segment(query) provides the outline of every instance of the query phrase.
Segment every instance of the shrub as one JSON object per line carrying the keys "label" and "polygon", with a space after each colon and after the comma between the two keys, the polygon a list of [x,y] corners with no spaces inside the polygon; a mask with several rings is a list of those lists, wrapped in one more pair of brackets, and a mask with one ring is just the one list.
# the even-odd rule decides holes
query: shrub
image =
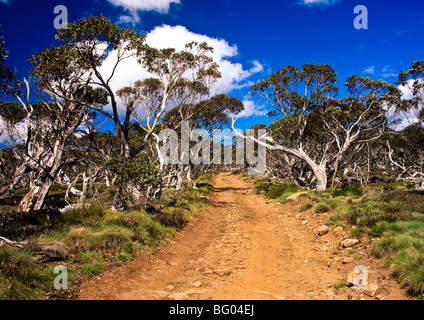
{"label": "shrub", "polygon": [[255,185],[255,189],[258,193],[262,191],[267,192],[272,185],[273,187],[273,183],[268,179],[262,179],[257,181],[256,181]]}
{"label": "shrub", "polygon": [[344,225],[342,223],[343,217],[342,213],[338,212],[332,215],[326,220],[325,224],[330,225],[335,225],[340,226]]}
{"label": "shrub", "polygon": [[188,222],[188,220],[187,215],[183,209],[179,208],[176,208],[178,209],[174,209],[171,213],[162,212],[158,212],[154,217],[157,221],[163,225],[168,226],[174,227],[180,230],[185,227]]}
{"label": "shrub", "polygon": [[394,258],[392,271],[393,275],[401,279],[402,282],[408,286],[409,290],[412,294],[417,295],[424,293],[424,254],[420,251],[414,248],[410,248],[400,253]]}
{"label": "shrub", "polygon": [[356,225],[357,223],[358,218],[362,215],[362,213],[359,209],[355,208],[349,208],[345,214],[344,213],[344,217],[347,223],[348,223],[351,225]]}
{"label": "shrub", "polygon": [[298,206],[300,207],[298,208],[299,212],[303,212],[312,208],[313,206],[313,204],[309,202],[306,202],[304,203]]}
{"label": "shrub", "polygon": [[294,185],[287,185],[278,184],[270,186],[266,193],[266,196],[271,199],[276,199],[290,192],[291,193],[298,191],[300,189],[296,186]]}
{"label": "shrub", "polygon": [[82,268],[83,273],[87,275],[92,276],[96,275],[102,272],[106,267],[104,262],[102,258],[98,253],[94,252],[83,252],[81,255],[82,260],[84,264]]}
{"label": "shrub", "polygon": [[13,247],[0,247],[0,300],[42,299],[42,294],[47,290],[51,278],[46,272],[38,268],[34,261],[29,253]]}
{"label": "shrub", "polygon": [[84,227],[79,227],[81,228],[72,228],[70,229],[68,234],[63,240],[64,243],[70,247],[75,251],[84,250],[89,250],[94,247],[94,242],[95,238],[92,232],[88,229]]}
{"label": "shrub", "polygon": [[95,234],[96,238],[95,242],[99,248],[108,249],[113,249],[117,251],[120,251],[124,249],[128,242],[132,241],[131,240],[132,233],[128,232],[128,229],[122,228],[108,228],[104,230]]}
{"label": "shrub", "polygon": [[63,214],[62,217],[64,224],[71,225],[82,225],[91,226],[96,225],[96,222],[105,215],[104,209],[100,206],[90,205],[91,206],[86,206],[79,208],[70,209]]}
{"label": "shrub", "polygon": [[386,209],[392,211],[392,212],[397,211],[411,211],[420,213],[424,214],[424,193],[419,191],[397,190],[385,192],[380,195],[380,200],[386,203]]}
{"label": "shrub", "polygon": [[354,198],[357,198],[363,195],[364,193],[364,191],[360,184],[356,184],[351,186],[334,189],[331,191],[333,197],[344,196],[350,196]]}
{"label": "shrub", "polygon": [[317,213],[325,213],[329,211],[330,211],[330,207],[328,205],[321,203],[320,203],[314,206],[314,212]]}
{"label": "shrub", "polygon": [[141,190],[145,190],[149,186],[157,187],[161,182],[161,174],[159,170],[151,163],[142,159],[138,158],[130,159],[122,157],[115,157],[110,160],[106,164],[108,168],[112,173],[116,174],[116,184],[122,186],[126,183],[130,182],[134,184],[137,188]]}
{"label": "shrub", "polygon": [[22,240],[33,235],[37,235],[51,228],[53,225],[58,223],[60,212],[55,210],[45,210],[25,212],[18,212],[14,209],[10,209],[0,213],[0,223],[1,235],[7,238],[19,240]]}

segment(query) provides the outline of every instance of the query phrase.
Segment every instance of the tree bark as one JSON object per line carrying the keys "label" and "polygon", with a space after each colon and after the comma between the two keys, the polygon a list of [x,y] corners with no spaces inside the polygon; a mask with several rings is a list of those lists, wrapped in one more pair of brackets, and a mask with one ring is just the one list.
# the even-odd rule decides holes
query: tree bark
{"label": "tree bark", "polygon": [[[297,149],[290,148],[282,145],[277,144],[272,138],[266,135],[261,138],[265,138],[265,141],[259,139],[252,136],[246,137],[239,132],[234,128],[234,122],[233,120],[232,128],[236,135],[240,136],[246,139],[249,138],[271,150],[279,150],[292,155],[300,159],[305,161],[312,170],[317,180],[317,192],[324,192],[327,188],[327,179],[326,167],[327,161],[324,156],[319,165],[305,153],[301,146]],[[272,144],[268,144],[266,141],[270,142]]]}

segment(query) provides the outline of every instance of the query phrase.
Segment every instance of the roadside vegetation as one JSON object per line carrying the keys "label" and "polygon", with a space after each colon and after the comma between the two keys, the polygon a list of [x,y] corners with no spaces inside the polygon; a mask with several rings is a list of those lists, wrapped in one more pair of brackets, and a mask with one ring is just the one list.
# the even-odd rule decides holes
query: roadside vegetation
{"label": "roadside vegetation", "polygon": [[[75,208],[62,213],[55,209],[47,208],[41,212],[18,212],[9,205],[0,206],[0,224],[3,236],[25,245],[21,247],[5,246],[0,247],[0,300],[37,299],[60,299],[69,298],[75,295],[74,288],[82,279],[98,275],[109,267],[123,264],[137,256],[151,253],[161,244],[162,240],[175,232],[183,229],[190,220],[192,216],[200,211],[207,201],[212,179],[212,175],[204,175],[199,177],[198,189],[188,188],[182,191],[164,190],[161,201],[156,210],[147,212],[138,208],[120,211],[113,211],[98,204]],[[55,290],[53,282],[58,275],[53,272],[56,265],[66,266],[68,273],[68,290]],[[51,189],[47,202],[55,200],[64,190],[57,185]],[[18,202],[22,193],[18,190],[9,200]],[[107,195],[109,191],[106,187],[100,198]]]}
{"label": "roadside vegetation", "polygon": [[372,255],[377,258],[384,259],[385,265],[390,268],[392,275],[402,283],[413,296],[422,296],[424,292],[424,192],[417,190],[414,184],[406,182],[384,182],[377,184],[366,185],[356,184],[348,186],[330,189],[325,192],[316,192],[300,188],[283,179],[271,179],[267,177],[247,177],[254,179],[256,191],[264,194],[269,198],[283,203],[287,202],[287,196],[300,191],[308,193],[297,199],[299,212],[307,212],[311,214],[330,212],[326,225],[340,226],[349,231],[351,236],[355,238],[368,237],[372,240]]}

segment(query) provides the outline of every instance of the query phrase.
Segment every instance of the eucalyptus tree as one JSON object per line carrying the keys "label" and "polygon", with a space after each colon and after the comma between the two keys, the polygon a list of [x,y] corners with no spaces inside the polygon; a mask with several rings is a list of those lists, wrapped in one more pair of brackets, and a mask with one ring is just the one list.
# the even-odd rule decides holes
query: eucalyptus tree
{"label": "eucalyptus tree", "polygon": [[[139,61],[147,71],[151,73],[158,81],[149,91],[146,81],[154,81],[148,79],[134,85],[139,87],[142,96],[146,102],[143,107],[147,117],[143,127],[147,129],[145,138],[141,144],[133,150],[133,154],[138,154],[146,145],[149,138],[153,136],[156,129],[159,125],[166,111],[173,107],[172,103],[178,108],[182,116],[183,120],[188,120],[191,112],[182,115],[183,107],[200,99],[209,94],[212,86],[221,76],[217,63],[213,61],[211,55],[213,48],[204,43],[190,42],[185,45],[185,49],[181,51],[177,51],[173,48],[161,49],[150,48],[145,51],[145,55]],[[160,102],[155,104],[155,99],[150,99],[152,95],[156,98],[160,95]]]}
{"label": "eucalyptus tree", "polygon": [[8,57],[9,53],[7,49],[5,44],[4,37],[0,35],[0,96],[7,94],[14,94],[18,93],[22,84],[17,77],[15,72],[9,67],[5,63]]}
{"label": "eucalyptus tree", "polygon": [[[108,92],[111,108],[111,113],[102,109],[95,109],[113,121],[121,144],[121,156],[128,158],[135,157],[147,144],[165,111],[168,107],[178,82],[189,75],[198,81],[205,79],[212,73],[217,73],[218,66],[213,61],[209,54],[214,50],[205,43],[200,44],[193,42],[186,45],[184,50],[178,52],[175,48],[163,49],[158,49],[150,47],[145,44],[145,35],[140,34],[129,28],[122,28],[110,22],[106,17],[100,15],[91,17],[68,24],[66,28],[59,30],[56,37],[63,42],[65,46],[72,48],[78,53],[78,59],[88,66],[93,74],[90,83],[104,88]],[[148,130],[144,140],[139,145],[130,146],[127,135],[129,123],[134,120],[134,111],[140,100],[146,99],[153,93],[146,89],[154,89],[145,81],[137,87],[129,85],[115,92],[111,86],[111,82],[120,64],[127,59],[137,59],[140,65],[151,74],[153,78],[159,79],[159,83],[149,82],[155,85],[153,94],[160,92],[160,98],[154,106],[150,106],[148,113],[154,113],[153,117],[149,118],[145,126]],[[114,62],[109,74],[104,74],[102,67],[106,59],[112,60],[110,56],[114,56]],[[118,103],[119,97],[127,100],[123,113],[119,108]]]}
{"label": "eucalyptus tree", "polygon": [[348,150],[353,151],[352,147],[378,139],[390,127],[395,123],[394,115],[389,113],[389,109],[399,106],[400,102],[401,92],[396,86],[381,80],[371,80],[370,78],[355,76],[351,76],[346,81],[345,86],[349,94],[347,97],[329,102],[322,111],[322,119],[326,129],[333,137],[337,147],[335,154],[335,158],[332,164],[333,177],[331,186],[334,185],[336,175],[344,156]]}
{"label": "eucalyptus tree", "polygon": [[[89,79],[89,83],[105,89],[108,95],[111,108],[110,112],[104,110],[104,108],[94,107],[92,108],[101,113],[113,121],[121,146],[120,155],[129,157],[131,153],[131,149],[127,140],[126,129],[127,123],[122,123],[120,111],[118,105],[117,94],[111,86],[111,82],[116,74],[117,69],[124,60],[141,56],[144,49],[145,36],[140,34],[129,28],[122,28],[110,22],[110,20],[102,15],[89,17],[72,23],[68,23],[67,28],[63,28],[58,31],[56,35],[56,39],[62,41],[65,47],[76,52],[75,60],[80,64],[85,66],[87,71],[85,76],[90,75]],[[111,71],[107,74],[102,69],[107,58],[112,58],[112,55],[114,59]],[[125,119],[130,118],[133,109],[124,109]]]}
{"label": "eucalyptus tree", "polygon": [[31,174],[30,187],[28,192],[21,201],[18,207],[18,211],[40,210],[43,205],[51,185],[64,165],[76,160],[66,156],[67,147],[69,140],[83,121],[88,115],[88,105],[93,106],[103,105],[107,102],[105,93],[102,89],[89,87],[89,80],[83,79],[88,67],[76,59],[77,51],[63,46],[56,48],[46,49],[39,53],[33,55],[29,61],[32,66],[31,73],[35,83],[34,93],[39,100],[35,103],[29,98],[33,87],[27,79],[23,78],[25,89],[23,94],[13,93],[18,103],[6,103],[2,105],[2,117],[8,124],[11,129],[11,138],[23,146],[15,152],[21,163],[17,169],[8,189],[8,194],[20,182],[25,175]]}
{"label": "eucalyptus tree", "polygon": [[424,61],[414,61],[411,66],[407,71],[403,70],[400,72],[398,81],[395,83],[403,89],[404,95],[402,103],[398,106],[397,111],[403,114],[405,120],[406,120],[411,124],[418,121],[423,122],[424,120],[424,109],[423,111],[424,103]]}
{"label": "eucalyptus tree", "polygon": [[[103,16],[99,15],[77,21],[58,31],[56,38],[63,42],[63,46],[77,53],[75,57],[75,62],[83,66],[88,85],[97,86],[106,90],[111,107],[109,112],[102,106],[92,105],[88,106],[113,121],[118,139],[121,145],[120,156],[129,159],[134,159],[150,142],[173,98],[177,97],[182,79],[187,79],[193,82],[204,83],[213,77],[219,77],[218,67],[209,54],[214,50],[205,43],[200,44],[195,42],[187,44],[184,50],[178,51],[172,48],[166,49],[151,48],[145,44],[145,35],[140,34],[129,28],[121,28],[111,22]],[[141,66],[152,75],[151,79],[142,80],[114,91],[111,84],[121,63],[127,59],[136,59]],[[145,132],[140,139],[135,139],[132,145],[129,139],[130,126],[136,121],[140,121],[141,127]],[[111,70],[107,75],[104,67],[106,59],[113,62]],[[145,109],[144,119],[140,118],[138,112],[140,105]],[[134,199],[138,198],[139,193],[130,185]],[[186,90],[186,100],[194,90]],[[120,110],[119,99],[123,106],[124,110]]]}
{"label": "eucalyptus tree", "polygon": [[[267,79],[263,80],[251,87],[252,95],[259,95],[275,109],[268,114],[278,119],[269,125],[265,144],[268,149],[280,151],[289,156],[284,156],[284,162],[291,167],[291,176],[302,185],[304,180],[309,184],[316,179],[318,192],[326,190],[329,176],[333,175],[332,186],[341,163],[347,164],[346,152],[359,148],[358,145],[378,139],[394,121],[388,110],[400,104],[401,91],[395,86],[381,80],[375,81],[365,77],[353,76],[349,77],[345,84],[348,93],[347,97],[337,99],[339,89],[336,86],[337,80],[335,71],[327,65],[306,64],[300,70],[290,65],[274,73]],[[313,176],[309,178],[304,163],[312,170]]]}
{"label": "eucalyptus tree", "polygon": [[292,65],[287,66],[274,73],[267,79],[259,82],[251,87],[251,95],[258,95],[267,101],[274,109],[270,114],[278,119],[272,126],[271,135],[266,136],[266,147],[271,150],[279,150],[306,162],[313,172],[317,181],[317,191],[324,191],[327,186],[327,178],[326,167],[328,159],[327,152],[333,141],[324,136],[320,146],[312,144],[304,137],[309,134],[308,129],[314,124],[315,114],[337,95],[338,89],[335,85],[337,81],[336,72],[327,65],[304,64],[300,70]]}
{"label": "eucalyptus tree", "polygon": [[[180,145],[175,148],[172,148],[171,152],[175,152],[178,159],[178,163],[173,163],[166,166],[167,172],[168,186],[175,186],[176,189],[181,189],[183,176],[186,173],[188,187],[197,187],[198,173],[210,167],[213,159],[202,155],[203,163],[193,163],[193,159],[199,159],[199,152],[203,152],[202,148],[196,148],[201,145],[210,149],[211,145],[216,146],[221,146],[221,141],[214,141],[215,133],[219,130],[228,126],[231,120],[231,115],[239,114],[244,108],[243,103],[235,97],[231,97],[225,94],[219,94],[198,102],[178,106],[168,111],[163,118],[163,125],[168,128],[175,130],[179,128]],[[214,148],[214,157],[216,152],[221,153]],[[167,140],[165,136],[163,140]]]}
{"label": "eucalyptus tree", "polygon": [[401,131],[391,133],[390,137],[386,137],[386,143],[388,150],[389,166],[390,164],[392,168],[397,174],[397,180],[408,180],[412,182],[420,183],[423,181],[424,173],[424,152],[423,148],[424,140],[424,126],[420,123],[416,123],[406,127]]}

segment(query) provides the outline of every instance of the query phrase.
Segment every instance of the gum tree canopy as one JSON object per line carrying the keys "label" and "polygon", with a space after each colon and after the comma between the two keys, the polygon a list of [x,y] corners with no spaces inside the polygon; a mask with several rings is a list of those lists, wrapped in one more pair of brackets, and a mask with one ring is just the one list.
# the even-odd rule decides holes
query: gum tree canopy
{"label": "gum tree canopy", "polygon": [[317,190],[322,191],[326,190],[327,180],[326,168],[327,160],[327,150],[331,141],[323,141],[320,152],[312,155],[311,145],[306,137],[309,133],[308,129],[315,120],[315,114],[337,95],[338,89],[335,85],[337,81],[336,72],[327,65],[306,64],[300,70],[293,66],[289,65],[272,74],[268,79],[263,80],[251,87],[251,95],[258,95],[267,101],[275,109],[269,114],[280,119],[271,125],[271,137],[268,137],[268,148],[274,150],[280,150],[305,161],[312,170],[317,180]]}
{"label": "gum tree canopy", "polygon": [[[333,182],[348,150],[359,144],[379,138],[386,129],[392,122],[387,112],[390,107],[399,105],[401,93],[397,87],[381,80],[372,80],[368,78],[356,76],[349,77],[345,84],[349,96],[341,99],[336,99],[339,90],[336,86],[337,80],[335,71],[327,65],[305,64],[300,70],[292,65],[287,66],[274,73],[267,79],[259,82],[250,88],[252,95],[258,95],[267,101],[274,109],[268,114],[278,119],[269,125],[269,133],[266,137],[266,147],[271,150],[278,150],[307,165],[313,173],[317,191],[326,191],[329,174],[333,175]],[[291,163],[292,170],[296,168],[295,161]],[[298,178],[298,174],[294,173],[294,179]],[[298,180],[299,185],[305,182]],[[257,139],[258,144],[262,142]]]}

